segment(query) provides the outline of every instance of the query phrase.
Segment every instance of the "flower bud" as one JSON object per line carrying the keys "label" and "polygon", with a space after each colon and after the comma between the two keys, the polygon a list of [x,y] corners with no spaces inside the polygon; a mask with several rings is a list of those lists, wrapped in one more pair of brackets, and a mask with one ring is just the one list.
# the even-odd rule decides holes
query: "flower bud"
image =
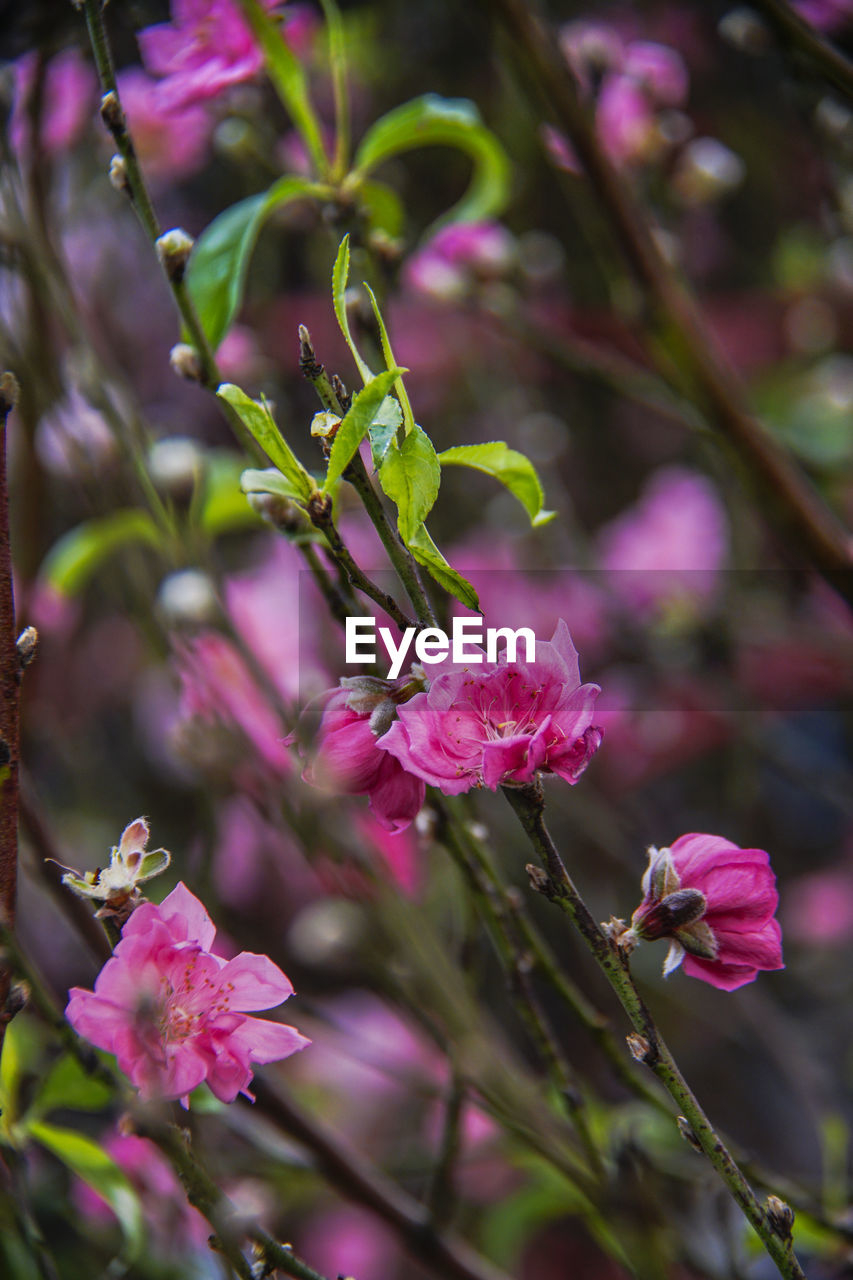
{"label": "flower bud", "polygon": [[121,155],[117,154],[111,158],[109,170],[109,180],[114,189],[121,192],[129,193],[130,189],[126,164],[124,159]]}
{"label": "flower bud", "polygon": [[156,240],[155,245],[159,259],[171,283],[179,284],[183,280],[186,269],[195,241],[181,228],[175,228],[163,234]]}
{"label": "flower bud", "polygon": [[294,534],[304,531],[308,527],[304,513],[298,505],[282,495],[260,492],[251,492],[246,494],[249,504],[263,520],[285,534]]}
{"label": "flower bud", "polygon": [[196,441],[186,437],[172,437],[155,442],[148,452],[148,468],[151,479],[159,492],[183,506],[188,504],[203,473],[204,456]]}
{"label": "flower bud", "polygon": [[740,157],[716,138],[700,137],[690,142],[683,151],[673,180],[675,188],[686,203],[693,205],[705,204],[727,194],[742,182],[745,174],[745,166]]}
{"label": "flower bud", "polygon": [[171,863],[171,855],[165,848],[146,852],[149,835],[148,821],[141,816],[128,825],[123,832],[118,846],[112,848],[108,868],[81,873],[70,868],[63,868],[62,882],[81,897],[100,902],[101,906],[96,913],[99,917],[117,917],[123,920],[127,918],[140,897],[139,885],[164,872]]}
{"label": "flower bud", "polygon": [[788,1204],[775,1195],[769,1195],[765,1203],[765,1208],[768,1225],[775,1234],[784,1240],[790,1240],[795,1219],[795,1212]]}
{"label": "flower bud", "polygon": [[195,569],[188,569],[173,573],[162,581],[156,602],[168,622],[173,625],[200,626],[216,621],[221,611],[215,586],[207,574]]}
{"label": "flower bud", "polygon": [[102,121],[114,138],[119,139],[126,131],[126,123],[122,107],[117,95],[113,90],[103,95],[100,106],[100,113]]}
{"label": "flower bud", "polygon": [[12,372],[4,372],[0,377],[0,417],[5,418],[15,407],[18,401],[20,388],[17,380]]}
{"label": "flower bud", "polygon": [[178,343],[170,350],[170,364],[174,372],[183,378],[190,381],[201,382],[202,378],[202,370],[200,358],[196,350],[188,344]]}
{"label": "flower bud", "polygon": [[16,643],[19,665],[22,671],[27,668],[36,656],[38,644],[38,634],[36,628],[32,626],[27,626],[18,637]]}
{"label": "flower bud", "polygon": [[686,888],[667,895],[656,902],[649,902],[635,912],[632,921],[632,929],[637,937],[648,940],[653,940],[669,936],[676,930],[700,920],[706,909],[707,904],[704,894],[696,889]]}
{"label": "flower bud", "polygon": [[327,411],[320,411],[313,416],[310,429],[310,435],[315,438],[321,438],[326,445],[331,445],[340,425],[341,419],[338,415]]}
{"label": "flower bud", "polygon": [[769,32],[757,13],[746,5],[731,10],[721,19],[717,28],[721,37],[740,52],[756,55],[766,52],[769,46]]}

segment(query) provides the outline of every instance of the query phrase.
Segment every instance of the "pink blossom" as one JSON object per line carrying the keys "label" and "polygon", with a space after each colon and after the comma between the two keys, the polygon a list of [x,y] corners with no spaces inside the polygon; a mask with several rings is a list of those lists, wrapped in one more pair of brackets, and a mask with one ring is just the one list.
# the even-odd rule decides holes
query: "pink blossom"
{"label": "pink blossom", "polygon": [[[200,1213],[187,1202],[179,1181],[170,1164],[151,1141],[136,1135],[113,1132],[101,1142],[102,1147],[129,1179],[140,1198],[148,1226],[159,1254],[173,1253],[181,1256],[206,1250],[210,1227]],[[82,1214],[92,1223],[107,1222],[115,1216],[104,1199],[87,1184],[81,1182],[75,1186],[74,1198]]]}
{"label": "pink blossom", "polygon": [[457,300],[465,295],[478,276],[492,277],[505,271],[512,262],[515,242],[509,232],[497,222],[483,222],[449,225],[440,230],[408,260],[405,270],[406,283],[416,291],[443,301]]}
{"label": "pink blossom", "polygon": [[181,720],[180,729],[187,738],[186,728],[195,720],[211,724],[222,724],[228,729],[242,734],[254,750],[256,756],[276,777],[291,773],[291,760],[284,745],[285,731],[269,700],[258,687],[241,656],[227,639],[216,631],[206,630],[189,639],[175,641],[177,668],[182,686],[180,705]]}
{"label": "pink blossom", "polygon": [[644,89],[652,101],[660,105],[676,107],[682,105],[687,98],[689,83],[687,70],[682,58],[674,49],[661,44],[644,41],[636,41],[627,46],[622,64],[623,73]]}
{"label": "pink blossom", "polygon": [[829,31],[842,27],[853,18],[853,0],[793,0],[794,6],[803,18],[819,29]]}
{"label": "pink blossom", "polygon": [[160,83],[149,76],[140,68],[131,68],[119,74],[118,85],[121,101],[127,117],[137,153],[147,176],[154,179],[183,178],[190,176],[204,164],[213,123],[203,107],[196,105],[181,106],[169,102]]}
{"label": "pink blossom", "polygon": [[248,1096],[253,1064],[281,1060],[310,1042],[294,1028],[268,1019],[249,1018],[244,1014],[277,1006],[294,992],[290,981],[268,957],[244,952],[227,961],[211,952],[216,930],[200,901],[180,882],[159,907],[147,902],[136,909],[122,929],[122,937],[95,982],[94,992],[73,987],[65,1014],[77,1032],[99,1048],[116,1055],[119,1066],[145,1098],[180,1098],[187,1106],[189,1093],[205,1080],[218,1100],[230,1103],[240,1092]]}
{"label": "pink blossom", "polygon": [[369,795],[370,808],[380,825],[390,831],[401,831],[410,825],[424,803],[425,789],[423,781],[404,768],[393,755],[378,745],[378,739],[394,710],[394,703],[380,687],[394,682],[376,681],[377,693],[365,692],[361,688],[370,678],[354,678],[324,697],[324,708],[319,730],[319,751],[304,775],[307,781],[351,794]]}
{"label": "pink blossom", "polygon": [[406,770],[451,796],[484,785],[493,790],[505,783],[530,783],[538,771],[554,773],[574,784],[601,743],[602,731],[592,723],[594,702],[601,689],[596,685],[580,683],[578,656],[564,621],[560,620],[550,642],[537,642],[535,662],[503,661],[482,668],[445,673],[432,681],[428,693],[419,694],[398,708],[398,717],[378,744],[394,756]]}
{"label": "pink blossom", "polygon": [[820,947],[839,947],[848,945],[853,931],[853,874],[847,866],[824,870],[799,878],[790,888],[788,907],[785,915],[786,931],[798,941]]}
{"label": "pink blossom", "polygon": [[642,88],[630,77],[621,75],[607,75],[602,84],[596,109],[596,129],[603,147],[616,164],[629,163],[648,158],[657,148],[657,134],[654,110]]}
{"label": "pink blossom", "polygon": [[727,550],[726,514],[716,490],[703,476],[679,467],[671,467],[656,471],[635,505],[604,527],[598,533],[598,557],[601,567],[611,575],[609,585],[630,607],[648,613],[673,603],[698,608],[712,600]]}
{"label": "pink blossom", "polygon": [[[264,57],[236,0],[172,0],[172,22],[154,25],[140,32],[138,38],[144,64],[149,73],[164,78],[162,87],[165,99],[171,107],[188,106],[217,96],[231,86],[250,80],[263,69]],[[299,40],[303,38],[306,19],[300,5],[292,13],[296,23],[294,30]],[[279,0],[262,0],[267,9],[276,7]]]}
{"label": "pink blossom", "polygon": [[[57,54],[46,66],[40,124],[40,143],[46,152],[56,154],[71,146],[79,139],[94,108],[96,83],[92,68],[75,46]],[[25,146],[30,134],[28,111],[38,72],[38,55],[28,52],[15,63],[15,94],[9,132],[12,145],[17,151]]]}
{"label": "pink blossom", "polygon": [[649,865],[643,879],[644,900],[632,916],[631,939],[669,937],[672,941],[663,972],[668,975],[682,963],[685,972],[727,992],[753,981],[760,971],[783,968],[780,927],[775,918],[778,896],[768,854],[761,849],[743,849],[721,836],[693,833],[679,837],[669,848],[649,850]]}

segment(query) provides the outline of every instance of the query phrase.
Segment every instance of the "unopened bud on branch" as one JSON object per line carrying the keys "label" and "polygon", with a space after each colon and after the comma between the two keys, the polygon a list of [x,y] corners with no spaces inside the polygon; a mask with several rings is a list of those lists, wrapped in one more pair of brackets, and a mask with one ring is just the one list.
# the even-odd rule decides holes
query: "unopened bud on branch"
{"label": "unopened bud on branch", "polygon": [[171,283],[179,284],[183,280],[186,269],[194,244],[193,238],[180,228],[174,228],[161,235],[155,242],[158,257]]}
{"label": "unopened bud on branch", "polygon": [[191,345],[184,343],[178,343],[170,350],[170,364],[174,372],[188,381],[201,382],[203,374],[201,363],[198,353]]}
{"label": "unopened bud on branch", "polygon": [[126,164],[124,159],[120,154],[115,154],[111,160],[109,170],[109,180],[114,189],[128,194],[130,190]]}

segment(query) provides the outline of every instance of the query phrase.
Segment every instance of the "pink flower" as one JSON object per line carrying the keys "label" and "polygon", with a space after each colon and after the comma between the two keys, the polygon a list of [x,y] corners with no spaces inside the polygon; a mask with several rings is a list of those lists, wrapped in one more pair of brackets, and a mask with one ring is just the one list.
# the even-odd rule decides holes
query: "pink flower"
{"label": "pink flower", "polygon": [[505,271],[511,264],[514,252],[514,239],[503,226],[492,221],[450,225],[443,228],[408,260],[404,275],[409,287],[420,293],[445,301],[455,301],[466,295],[478,277],[493,277]]}
{"label": "pink flower", "polygon": [[188,1106],[188,1094],[205,1080],[218,1100],[229,1103],[241,1092],[247,1096],[254,1063],[269,1063],[286,1057],[310,1043],[293,1026],[245,1016],[246,1012],[273,1008],[294,993],[290,981],[268,957],[245,952],[228,961],[210,952],[216,929],[200,901],[180,882],[159,907],[147,902],[136,909],[124,927],[120,941],[95,982],[94,992],[73,987],[65,1014],[77,1032],[99,1048],[116,1055],[119,1066],[145,1098],[180,1098]]}
{"label": "pink flower", "polygon": [[853,0],[794,0],[794,7],[805,20],[822,30],[831,31],[843,26],[853,18]]}
{"label": "pink flower", "polygon": [[[254,750],[256,761],[262,762],[274,776],[288,775],[293,767],[284,743],[285,732],[277,715],[253,678],[241,656],[227,638],[212,630],[206,630],[189,639],[175,641],[178,674],[182,683],[179,730],[185,740],[192,742],[191,728],[194,721],[224,725],[229,731],[241,734]],[[244,771],[249,774],[253,762],[249,761]]]}
{"label": "pink flower", "polygon": [[[162,85],[164,96],[170,107],[188,106],[215,97],[226,89],[254,78],[263,69],[264,57],[236,0],[172,0],[172,22],[154,25],[140,32],[138,38],[144,64],[149,73],[165,78]],[[298,17],[296,32],[301,40],[306,19],[297,5],[293,19]],[[265,9],[275,8],[279,0],[263,0]]]}
{"label": "pink flower", "polygon": [[[44,75],[44,93],[40,122],[40,143],[46,152],[56,154],[73,145],[79,138],[95,105],[96,80],[91,67],[77,48],[69,48],[57,54],[47,65]],[[15,63],[15,97],[9,128],[10,141],[17,151],[24,147],[30,135],[28,113],[37,75],[38,59],[36,53],[27,53]]]}
{"label": "pink flower", "polygon": [[183,178],[191,176],[204,163],[213,124],[205,109],[198,105],[181,106],[168,101],[161,84],[149,76],[140,68],[131,68],[119,74],[118,85],[121,101],[127,116],[135,148],[147,176],[154,179]]}
{"label": "pink flower", "polygon": [[609,584],[628,607],[648,613],[673,604],[698,608],[712,600],[727,550],[727,528],[724,507],[713,485],[704,477],[680,467],[669,467],[655,472],[635,505],[598,531],[598,556],[601,567],[611,576]]}
{"label": "pink flower", "polygon": [[574,784],[601,743],[602,733],[592,722],[594,702],[600,690],[597,685],[580,683],[577,654],[564,621],[560,620],[550,642],[537,642],[535,662],[503,662],[484,668],[446,673],[433,680],[427,693],[419,694],[399,707],[398,717],[378,744],[397,759],[404,769],[451,796],[484,785],[493,790],[504,783],[530,783],[538,771],[555,773]]}
{"label": "pink flower", "polygon": [[[357,677],[343,682],[341,687],[323,696],[325,704],[319,730],[320,745],[315,759],[305,772],[305,779],[315,785],[326,785],[347,794],[368,794],[372,812],[381,826],[390,831],[402,831],[411,824],[425,801],[425,784],[401,765],[394,756],[378,744],[378,736],[385,730],[396,706],[388,690],[396,683]],[[402,686],[409,678],[405,677],[398,684]]]}
{"label": "pink flower", "polygon": [[[146,1222],[158,1255],[175,1254],[181,1257],[206,1251],[210,1228],[200,1213],[187,1202],[178,1179],[170,1164],[151,1141],[136,1135],[114,1132],[101,1141],[101,1146],[127,1176],[141,1200]],[[81,1181],[75,1186],[74,1199],[81,1213],[93,1224],[109,1221],[115,1216],[107,1203],[95,1190]]]}
{"label": "pink flower", "polygon": [[683,962],[684,971],[722,990],[731,991],[754,980],[759,971],[783,968],[780,926],[774,917],[779,902],[768,853],[758,849],[743,849],[721,836],[694,833],[681,836],[669,848],[649,850],[649,865],[643,879],[644,900],[632,916],[631,940],[667,937],[672,939],[663,974],[668,975]]}

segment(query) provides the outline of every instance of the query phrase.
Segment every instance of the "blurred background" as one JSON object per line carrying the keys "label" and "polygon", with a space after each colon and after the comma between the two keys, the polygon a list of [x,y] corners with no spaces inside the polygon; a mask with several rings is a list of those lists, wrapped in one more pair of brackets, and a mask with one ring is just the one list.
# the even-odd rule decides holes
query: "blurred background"
{"label": "blurred background", "polygon": [[[354,279],[375,283],[415,411],[437,448],[500,438],[531,457],[557,519],[539,530],[489,477],[450,471],[430,523],[438,545],[478,589],[487,623],[533,626],[542,639],[565,617],[580,653],[582,678],[599,682],[604,743],[578,787],[547,786],[553,833],[598,920],[633,912],[648,848],[700,830],[769,850],[779,881],[786,967],[729,996],[679,974],[662,979],[663,947],[642,946],[633,968],[697,1096],[749,1161],[781,1174],[802,1192],[799,1249],[810,1277],[850,1275],[851,941],[853,934],[853,792],[849,777],[853,639],[848,608],[775,527],[741,459],[649,365],[650,320],[566,139],[539,113],[489,5],[343,3],[354,139],[383,113],[424,92],[472,99],[511,162],[510,199],[501,215],[460,228],[432,226],[463,195],[471,163],[456,150],[430,146],[395,157],[380,172],[403,206],[394,235],[336,202],[296,201],[270,216],[251,259],[243,307],[218,353],[222,376],[271,401],[286,437],[309,468],[323,461],[308,426],[318,404],[298,368],[297,324],[307,324],[319,359],[351,386],[356,374],[331,310],[330,272],[342,234],[352,233]],[[243,458],[212,396],[169,368],[179,329],[168,289],[129,202],[107,177],[111,156],[82,18],[70,4],[2,5],[3,174],[0,237],[0,349],[23,389],[9,433],[18,623],[39,628],[40,650],[24,684],[21,938],[61,1000],[72,984],[91,986],[98,966],[60,908],[45,856],[82,869],[102,865],[125,824],[144,811],[179,877],[201,895],[230,947],[267,952],[292,978],[299,996],[286,1010],[314,1047],[270,1074],[418,1200],[431,1186],[453,1085],[453,1032],[476,1010],[476,1032],[517,1082],[542,1082],[542,1070],[464,885],[435,835],[429,804],[410,830],[390,837],[365,804],[307,788],[296,755],[281,744],[306,701],[342,675],[340,640],[293,541],[263,522],[239,490]],[[841,519],[853,522],[853,110],[743,6],[685,3],[548,5],[564,54],[579,75],[601,144],[632,185],[668,261],[694,288],[714,336],[747,385],[755,409]],[[518,1279],[772,1276],[725,1193],[663,1112],[634,1096],[590,1035],[544,988],[538,993],[589,1099],[594,1128],[616,1171],[596,1214],[545,1158],[473,1096],[464,1096],[448,1218],[480,1251]],[[258,74],[201,101],[164,105],[135,34],[171,18],[168,4],[126,3],[106,9],[126,111],[161,223],[198,236],[221,211],[307,164],[304,149],[268,83]],[[229,1193],[325,1273],[377,1280],[426,1275],[387,1224],[325,1182],[307,1151],[238,1106],[206,1116],[198,1140]],[[201,1228],[177,1209],[168,1179],[104,1111],[71,1117],[136,1177],[150,1225],[149,1247],[133,1276],[221,1275]],[[119,1230],[106,1207],[43,1151],[29,1153],[33,1209],[68,1279],[99,1274],[116,1252]],[[527,890],[525,845],[498,798],[482,793],[471,813],[567,970],[623,1038],[621,1011],[561,915]],[[328,129],[334,118],[322,13],[307,2],[286,5],[286,28]],[[340,525],[363,567],[385,572],[380,546],[345,493]],[[853,55],[850,5],[802,4],[801,9]],[[48,1070],[56,1050],[33,1019],[32,1079]],[[0,1238],[0,1256],[15,1279],[39,1273]],[[351,316],[369,346],[369,313],[354,295]],[[169,536],[145,532],[155,508]]]}

